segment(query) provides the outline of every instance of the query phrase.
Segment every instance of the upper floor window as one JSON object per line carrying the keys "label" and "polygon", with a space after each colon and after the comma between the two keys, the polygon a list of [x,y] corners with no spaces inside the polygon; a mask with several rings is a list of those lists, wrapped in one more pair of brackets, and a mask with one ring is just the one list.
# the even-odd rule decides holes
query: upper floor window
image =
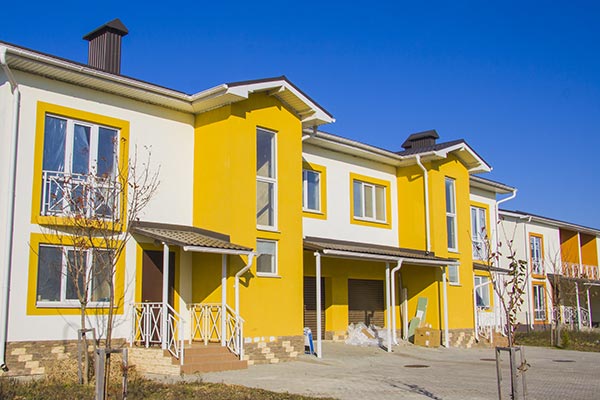
{"label": "upper floor window", "polygon": [[457,251],[457,233],[456,210],[455,181],[454,179],[450,178],[445,178],[445,189],[446,211],[447,242],[448,249],[452,251]]}
{"label": "upper floor window", "polygon": [[112,218],[119,200],[117,184],[117,153],[119,130],[101,125],[45,114],[44,141],[42,168],[42,191],[41,214],[47,216],[81,215],[89,217]]}
{"label": "upper floor window", "polygon": [[275,133],[258,127],[256,132],[257,186],[257,224],[259,228],[276,229],[277,191],[276,144],[275,137]]}
{"label": "upper floor window", "polygon": [[544,275],[543,256],[542,237],[537,235],[532,234],[530,237],[530,248],[531,270],[532,274],[537,275]]}
{"label": "upper floor window", "polygon": [[471,206],[471,224],[472,246],[472,251],[473,259],[478,260],[487,260],[489,247],[486,224],[486,209],[481,207]]}
{"label": "upper floor window", "polygon": [[476,307],[482,308],[486,308],[486,309],[490,308],[490,288],[489,286],[490,282],[488,277],[479,276],[475,276],[474,279],[475,291],[476,303]]}
{"label": "upper floor window", "polygon": [[386,188],[387,187],[357,180],[353,180],[353,199],[354,201],[353,214],[355,218],[369,221],[385,223],[386,221]]}
{"label": "upper floor window", "polygon": [[320,197],[321,189],[321,175],[318,171],[303,169],[303,210],[308,211],[317,212],[321,212],[321,195]]}
{"label": "upper floor window", "polygon": [[110,281],[112,277],[112,255],[108,250],[80,249],[64,246],[40,245],[38,249],[38,264],[36,301],[38,305],[54,305],[58,303],[69,304],[79,306],[82,301],[89,302],[108,302],[110,298]]}

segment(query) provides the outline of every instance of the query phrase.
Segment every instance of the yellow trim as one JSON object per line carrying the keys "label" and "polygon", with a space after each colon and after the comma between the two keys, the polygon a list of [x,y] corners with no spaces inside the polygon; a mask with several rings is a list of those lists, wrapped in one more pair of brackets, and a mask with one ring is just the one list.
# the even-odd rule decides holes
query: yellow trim
{"label": "yellow trim", "polygon": [[[530,263],[531,270],[531,274],[532,278],[537,279],[545,279],[546,275],[545,276],[544,257],[544,238],[542,234],[535,233],[529,232],[528,239],[527,247],[528,251],[528,259]],[[531,251],[531,237],[536,237],[540,239],[541,246],[540,253],[541,258],[540,261],[542,265],[542,269],[544,272],[544,274],[533,274],[533,267]]]}
{"label": "yellow trim", "polygon": [[305,161],[303,161],[303,171],[308,170],[316,172],[320,175],[319,179],[320,187],[320,211],[315,211],[303,209],[303,216],[306,217],[320,219],[327,219],[327,189],[326,191],[327,180],[326,167],[321,165],[316,164]]}
{"label": "yellow trim", "polygon": [[[350,173],[350,186],[349,190],[350,194],[350,223],[352,224],[382,228],[391,229],[391,210],[392,206],[391,201],[391,185],[390,181],[383,180],[358,174],[354,173]],[[353,189],[354,181],[360,181],[366,183],[384,187],[385,188],[386,206],[385,215],[386,213],[386,222],[367,221],[354,217],[354,191]]]}
{"label": "yellow trim", "polygon": [[[547,290],[545,281],[540,281],[542,282],[537,281],[539,282],[532,282],[532,296],[531,300],[533,304],[533,310],[534,324],[545,324],[548,320],[549,315],[548,314],[548,301]],[[543,291],[545,311],[545,319],[535,319],[535,303],[534,294],[535,292],[533,288],[535,286],[541,286],[543,287]]]}
{"label": "yellow trim", "polygon": [[[80,315],[80,308],[76,305],[70,307],[62,305],[59,307],[38,307],[36,298],[37,292],[37,286],[38,266],[39,258],[38,253],[40,244],[69,246],[73,241],[71,237],[65,236],[48,235],[36,233],[31,233],[30,238],[30,248],[27,299],[27,315]],[[116,307],[115,314],[123,314],[124,306],[124,287],[125,265],[125,250],[124,250],[116,264],[116,268],[114,280],[115,300]],[[107,314],[107,307],[103,306],[96,307],[92,306],[88,306],[87,315]],[[101,240],[95,240],[96,245],[101,246]]]}
{"label": "yellow trim", "polygon": [[[41,178],[42,174],[44,144],[45,118],[47,114],[51,114],[67,118],[109,127],[115,128],[119,130],[118,166],[120,171],[125,172],[128,164],[130,125],[128,121],[123,120],[52,104],[38,101],[37,105],[33,179],[31,222],[35,224],[46,225],[69,225],[69,218],[65,218],[40,215],[41,204],[42,186]],[[126,203],[127,185],[122,181],[124,194],[122,201],[124,206]],[[126,221],[126,207],[123,207],[123,214],[121,221]],[[120,231],[123,227],[117,227]]]}

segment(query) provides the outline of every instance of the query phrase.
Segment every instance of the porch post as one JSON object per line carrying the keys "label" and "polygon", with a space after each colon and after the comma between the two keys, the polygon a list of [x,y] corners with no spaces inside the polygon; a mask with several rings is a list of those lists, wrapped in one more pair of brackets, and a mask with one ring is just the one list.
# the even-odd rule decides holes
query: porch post
{"label": "porch post", "polygon": [[390,279],[390,267],[389,263],[386,263],[385,275],[386,291],[386,298],[387,330],[387,352],[392,352],[392,339],[391,318],[391,293],[390,288],[391,284]]}
{"label": "porch post", "polygon": [[397,335],[396,305],[396,292],[397,290],[395,285],[396,281],[396,272],[399,276],[399,287],[401,291],[402,289],[401,278],[399,272],[402,266],[403,259],[399,259],[396,267],[392,269],[390,277],[391,281],[391,293],[392,315],[392,330],[393,344],[398,344]]}
{"label": "porch post", "polygon": [[224,346],[226,345],[226,319],[227,289],[226,285],[227,283],[227,255],[222,253],[221,289],[221,345]]}
{"label": "porch post", "polygon": [[443,294],[443,301],[444,307],[443,305],[444,329],[444,347],[449,348],[449,340],[448,317],[447,293],[446,266],[442,266],[442,272]]}
{"label": "porch post", "polygon": [[592,328],[592,314],[590,298],[590,287],[588,286],[586,290],[587,298],[588,317],[589,323],[589,328]]}
{"label": "porch post", "polygon": [[577,315],[578,319],[578,328],[579,330],[582,328],[581,319],[581,313],[580,306],[579,293],[578,282],[575,282],[576,296]]}
{"label": "porch post", "polygon": [[168,341],[167,337],[168,333],[168,326],[167,328],[168,320],[168,311],[167,307],[168,303],[169,287],[169,247],[167,243],[163,243],[163,271],[162,294],[162,313],[161,326],[162,324],[161,346],[163,350],[166,350]]}
{"label": "porch post", "polygon": [[322,359],[322,332],[321,319],[322,315],[321,306],[321,255],[318,251],[314,253],[316,260],[316,295],[317,329],[317,357]]}

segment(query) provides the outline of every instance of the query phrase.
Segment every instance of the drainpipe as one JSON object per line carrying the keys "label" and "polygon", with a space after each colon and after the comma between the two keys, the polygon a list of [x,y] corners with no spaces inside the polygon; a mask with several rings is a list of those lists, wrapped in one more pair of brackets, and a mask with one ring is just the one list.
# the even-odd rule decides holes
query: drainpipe
{"label": "drainpipe", "polygon": [[235,311],[238,318],[240,314],[240,303],[239,284],[239,280],[240,276],[247,272],[252,266],[254,261],[255,253],[248,253],[248,262],[246,266],[236,273],[234,278],[235,280],[234,284],[235,296]]}
{"label": "drainpipe", "polygon": [[392,352],[392,332],[391,321],[392,309],[391,311],[392,306],[390,288],[391,284],[390,283],[390,264],[386,262],[385,266],[386,292],[386,299],[387,335],[387,352]]}
{"label": "drainpipe", "polygon": [[170,271],[169,264],[169,248],[168,244],[163,242],[163,271],[162,294],[162,318],[161,322],[162,328],[162,335],[161,346],[163,350],[166,350],[168,345],[168,310],[169,280],[169,275]]}
{"label": "drainpipe", "polygon": [[449,338],[448,315],[448,308],[447,291],[446,266],[441,266],[442,273],[443,295],[443,299],[444,305],[443,309],[444,323],[444,332],[445,336],[444,341],[444,347],[449,348]]}
{"label": "drainpipe", "polygon": [[429,188],[428,181],[428,174],[427,170],[424,166],[421,161],[421,156],[416,154],[415,159],[417,164],[423,172],[424,180],[424,192],[425,206],[426,228],[426,247],[427,253],[431,252],[430,227],[430,214],[429,201],[428,186]]}
{"label": "drainpipe", "polygon": [[10,142],[10,159],[8,175],[9,179],[7,187],[9,195],[7,205],[7,219],[5,229],[4,257],[3,264],[4,270],[1,296],[0,300],[2,304],[2,317],[0,320],[0,367],[3,371],[9,371],[6,362],[5,355],[8,327],[9,297],[9,283],[11,275],[14,222],[14,213],[16,190],[16,179],[17,159],[19,120],[21,94],[17,82],[8,65],[6,59],[7,48],[0,45],[0,63],[10,83],[13,98],[12,132]]}
{"label": "drainpipe", "polygon": [[[398,259],[397,266],[392,269],[391,274],[391,302],[393,307],[392,316],[392,329],[393,343],[397,345],[398,343],[397,339],[396,318],[396,313],[395,309],[396,301],[395,275],[395,273],[399,271],[402,267],[403,259]],[[405,315],[401,315],[404,319],[408,316]],[[401,290],[403,288],[400,286]]]}
{"label": "drainpipe", "polygon": [[499,210],[500,204],[506,202],[515,198],[517,193],[517,189],[514,189],[511,195],[507,197],[497,201],[495,205],[496,230],[496,238],[494,245],[494,250],[497,255],[499,244],[499,236],[497,228],[499,224]]}

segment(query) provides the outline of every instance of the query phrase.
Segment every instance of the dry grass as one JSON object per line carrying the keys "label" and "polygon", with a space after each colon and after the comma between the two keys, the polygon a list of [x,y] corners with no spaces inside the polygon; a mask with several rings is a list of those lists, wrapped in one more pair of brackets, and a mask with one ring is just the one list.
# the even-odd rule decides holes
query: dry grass
{"label": "dry grass", "polygon": [[[563,339],[563,349],[592,352],[600,352],[600,332],[596,331],[572,331],[565,329],[562,331]],[[551,333],[549,329],[544,331],[520,332],[516,334],[515,340],[518,345],[524,345],[546,347],[551,347]]]}

